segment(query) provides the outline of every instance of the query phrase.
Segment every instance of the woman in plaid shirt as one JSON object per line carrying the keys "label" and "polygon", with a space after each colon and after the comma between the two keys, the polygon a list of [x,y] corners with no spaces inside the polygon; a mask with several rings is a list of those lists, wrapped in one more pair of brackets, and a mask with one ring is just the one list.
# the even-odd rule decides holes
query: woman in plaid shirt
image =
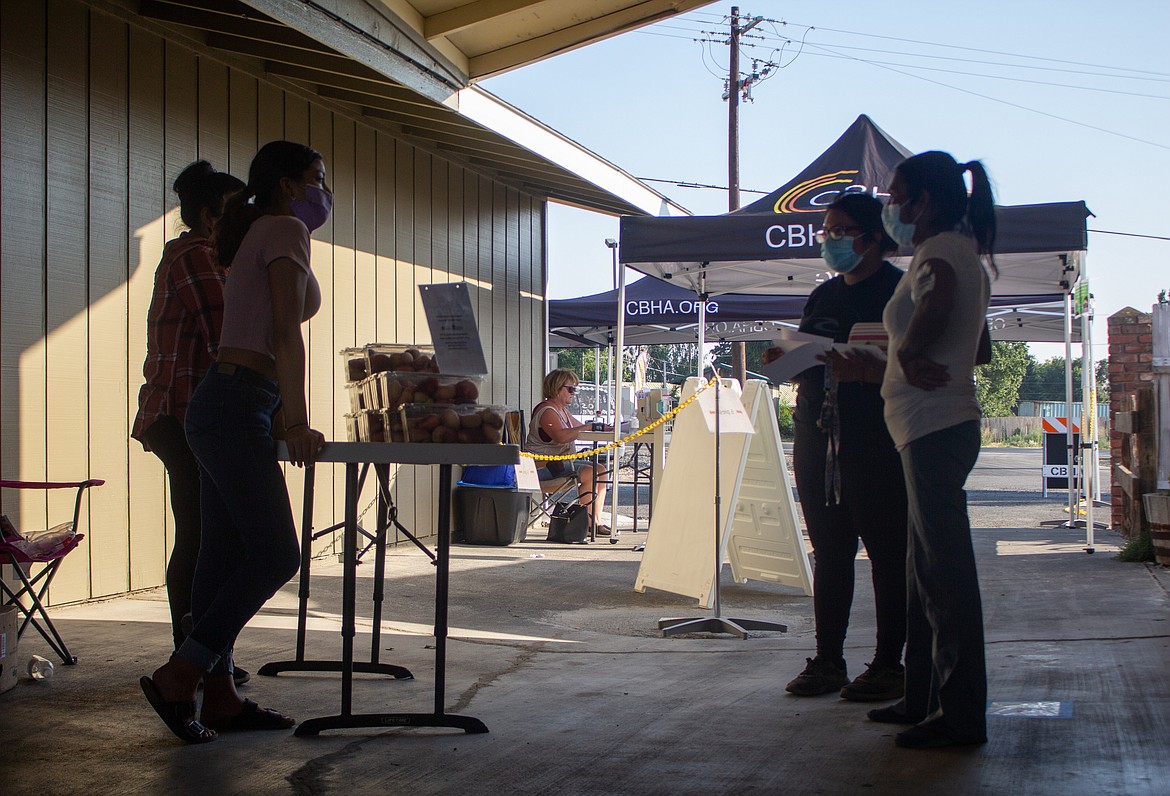
{"label": "woman in plaid shirt", "polygon": [[[143,368],[145,382],[139,392],[139,409],[130,435],[163,462],[168,474],[175,525],[174,543],[167,569],[167,585],[175,650],[186,637],[182,619],[191,611],[191,587],[201,539],[200,482],[197,463],[187,442],[184,427],[187,406],[195,389],[217,354],[223,317],[223,289],[226,271],[218,264],[209,238],[212,226],[222,213],[226,197],[244,188],[244,182],[229,174],[217,171],[202,159],[186,167],[172,186],[180,200],[180,217],[189,229],[167,243],[155,275],[154,291],[147,319],[147,353]],[[237,667],[236,676],[238,683],[248,675]]]}

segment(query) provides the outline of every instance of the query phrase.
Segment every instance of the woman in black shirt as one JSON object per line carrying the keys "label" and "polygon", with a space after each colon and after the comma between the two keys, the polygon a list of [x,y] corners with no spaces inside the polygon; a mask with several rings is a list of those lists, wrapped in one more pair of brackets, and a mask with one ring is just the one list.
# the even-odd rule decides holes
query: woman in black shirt
{"label": "woman in black shirt", "polygon": [[[905,637],[905,569],[907,526],[907,501],[900,459],[885,425],[879,390],[885,364],[879,360],[831,355],[826,365],[808,369],[796,377],[798,392],[795,414],[794,469],[799,496],[814,555],[814,606],[817,653],[785,690],[801,697],[833,693],[854,701],[897,700],[903,693],[902,653]],[[822,253],[837,275],[814,289],[804,309],[799,330],[846,342],[855,323],[880,323],[884,308],[903,273],[883,258],[898,248],[882,227],[880,201],[866,194],[843,195],[828,208],[822,235]],[[872,568],[877,624],[876,654],[864,673],[851,682],[847,674],[844,645],[854,590],[855,563],[859,539],[864,543]],[[764,358],[771,360],[781,352],[770,348]]]}

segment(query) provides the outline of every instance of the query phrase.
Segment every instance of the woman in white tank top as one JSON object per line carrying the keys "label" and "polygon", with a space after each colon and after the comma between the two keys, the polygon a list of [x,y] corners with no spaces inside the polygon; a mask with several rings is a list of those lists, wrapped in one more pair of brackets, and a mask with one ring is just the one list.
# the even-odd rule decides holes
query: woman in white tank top
{"label": "woman in white tank top", "polygon": [[[985,705],[987,689],[981,602],[964,487],[980,448],[979,406],[975,398],[973,368],[990,353],[985,321],[990,283],[981,256],[994,274],[995,205],[987,175],[978,161],[960,165],[946,152],[927,152],[908,159],[897,167],[882,218],[887,231],[901,246],[914,245],[915,257],[884,310],[883,321],[890,338],[890,356],[882,387],[887,427],[902,458],[908,501],[906,696],[892,706],[871,711],[868,718],[878,722],[916,725],[896,735],[895,744],[909,749],[985,743],[986,735]],[[963,176],[972,174],[969,195]]]}

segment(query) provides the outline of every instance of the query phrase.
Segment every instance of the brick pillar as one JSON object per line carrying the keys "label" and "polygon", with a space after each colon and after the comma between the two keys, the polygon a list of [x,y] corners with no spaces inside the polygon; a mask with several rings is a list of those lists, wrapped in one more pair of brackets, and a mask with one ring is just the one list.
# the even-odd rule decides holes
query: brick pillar
{"label": "brick pillar", "polygon": [[[1111,465],[1122,460],[1121,451],[1122,435],[1118,433],[1112,416],[1123,404],[1123,397],[1136,394],[1137,385],[1143,382],[1152,382],[1154,378],[1152,363],[1152,327],[1151,314],[1140,312],[1130,307],[1126,307],[1108,318],[1108,368],[1110,388],[1110,423]],[[1121,528],[1123,513],[1121,489],[1111,470],[1111,524],[1113,528]]]}

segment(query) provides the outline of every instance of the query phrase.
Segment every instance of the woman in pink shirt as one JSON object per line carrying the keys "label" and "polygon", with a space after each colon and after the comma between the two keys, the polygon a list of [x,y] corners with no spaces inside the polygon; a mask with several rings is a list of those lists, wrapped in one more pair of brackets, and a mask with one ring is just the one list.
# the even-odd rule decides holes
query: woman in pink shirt
{"label": "woman in pink shirt", "polygon": [[[218,731],[284,729],[296,724],[292,718],[240,698],[234,687],[231,651],[238,633],[273,594],[297,573],[300,557],[298,540],[273,434],[284,437],[294,466],[310,462],[323,445],[324,435],[309,426],[305,390],[305,349],[300,327],[320,309],[321,291],[309,265],[309,233],[327,221],[333,204],[321,155],[307,146],[280,140],[265,145],[252,160],[247,187],[229,201],[215,232],[219,262],[232,265],[224,289],[224,318],[218,357],[197,389],[187,410],[186,434],[201,471],[202,539],[192,592],[193,629],[170,661],[139,682],[150,704],[176,736],[191,744],[215,740]],[[195,694],[200,679],[206,683],[200,717],[195,716]]]}

